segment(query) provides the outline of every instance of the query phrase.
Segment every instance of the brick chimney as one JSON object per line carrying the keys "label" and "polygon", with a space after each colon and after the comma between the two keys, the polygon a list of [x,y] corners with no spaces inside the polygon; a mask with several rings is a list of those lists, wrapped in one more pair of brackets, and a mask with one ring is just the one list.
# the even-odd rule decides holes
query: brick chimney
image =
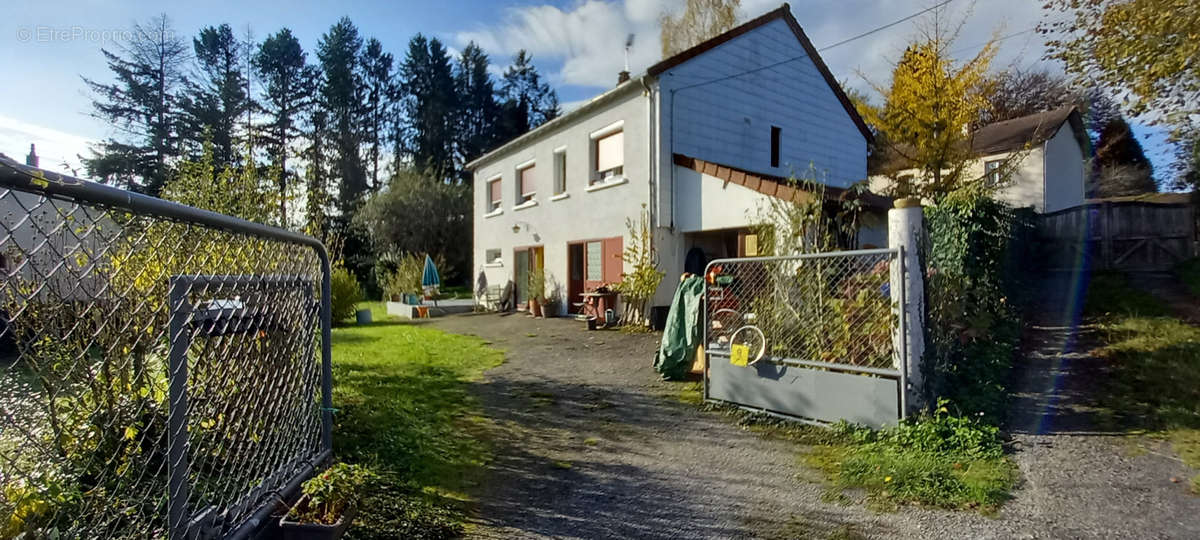
{"label": "brick chimney", "polygon": [[617,85],[619,85],[630,80],[630,71],[624,70],[620,72],[619,71]]}
{"label": "brick chimney", "polygon": [[32,167],[39,167],[39,158],[35,151],[35,146],[32,142],[30,146],[30,151],[26,158],[26,165]]}

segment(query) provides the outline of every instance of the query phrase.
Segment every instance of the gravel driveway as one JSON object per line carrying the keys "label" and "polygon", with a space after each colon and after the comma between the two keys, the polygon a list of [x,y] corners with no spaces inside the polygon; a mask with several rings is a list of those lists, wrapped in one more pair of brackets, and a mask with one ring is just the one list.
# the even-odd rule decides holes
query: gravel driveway
{"label": "gravel driveway", "polygon": [[739,428],[722,415],[704,412],[671,396],[679,387],[660,381],[650,366],[659,336],[585,331],[577,321],[562,319],[533,320],[520,315],[487,314],[438,318],[433,324],[450,332],[477,335],[506,351],[506,363],[486,373],[478,388],[486,414],[498,422],[497,448],[488,483],[480,488],[478,516],[471,538],[987,538],[1031,537],[1046,521],[994,519],[971,513],[907,508],[895,513],[875,513],[858,504],[823,503],[820,480],[798,464],[799,449],[794,443],[764,438]]}

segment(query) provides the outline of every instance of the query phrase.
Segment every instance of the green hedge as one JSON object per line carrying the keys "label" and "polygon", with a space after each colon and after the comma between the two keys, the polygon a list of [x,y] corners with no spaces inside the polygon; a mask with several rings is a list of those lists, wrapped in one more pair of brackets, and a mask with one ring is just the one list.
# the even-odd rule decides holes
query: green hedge
{"label": "green hedge", "polygon": [[925,251],[927,312],[925,370],[929,403],[945,397],[960,414],[979,415],[992,424],[1002,420],[1007,402],[1009,376],[1020,338],[1022,313],[1035,277],[1030,251],[1033,228],[1033,213],[1027,209],[1014,209],[994,200],[981,197],[950,197],[925,210],[928,238]]}

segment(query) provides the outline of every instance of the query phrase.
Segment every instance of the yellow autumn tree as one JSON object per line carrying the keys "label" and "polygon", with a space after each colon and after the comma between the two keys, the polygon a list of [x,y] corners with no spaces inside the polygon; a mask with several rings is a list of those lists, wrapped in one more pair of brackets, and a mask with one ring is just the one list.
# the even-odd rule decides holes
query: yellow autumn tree
{"label": "yellow autumn tree", "polygon": [[973,174],[970,127],[988,107],[989,67],[996,52],[995,37],[967,62],[956,62],[949,51],[956,32],[950,32],[936,21],[919,39],[907,45],[893,73],[890,86],[870,83],[883,99],[883,106],[873,106],[863,101],[856,103],[861,115],[877,132],[877,151],[884,153],[887,164],[881,172],[890,178],[892,195],[922,197],[936,200],[952,191],[981,184],[982,174]]}

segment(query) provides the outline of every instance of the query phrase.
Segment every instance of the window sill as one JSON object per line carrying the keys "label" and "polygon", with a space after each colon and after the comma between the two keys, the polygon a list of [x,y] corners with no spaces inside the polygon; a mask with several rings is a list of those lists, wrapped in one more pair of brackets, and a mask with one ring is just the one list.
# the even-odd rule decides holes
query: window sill
{"label": "window sill", "polygon": [[503,214],[503,208],[498,208],[496,209],[483,215],[484,218],[489,218],[498,216]]}
{"label": "window sill", "polygon": [[558,201],[563,200],[569,198],[569,194],[564,192],[553,196],[548,200],[553,201]]}
{"label": "window sill", "polygon": [[502,262],[492,262],[490,263],[485,263],[483,266],[486,268],[501,268],[504,266]]}
{"label": "window sill", "polygon": [[538,202],[534,199],[530,200],[513,207],[513,211],[518,211],[534,207],[538,205]]}
{"label": "window sill", "polygon": [[585,188],[587,192],[593,192],[617,186],[628,183],[628,179],[622,175],[618,177],[613,177],[605,181],[598,182]]}

